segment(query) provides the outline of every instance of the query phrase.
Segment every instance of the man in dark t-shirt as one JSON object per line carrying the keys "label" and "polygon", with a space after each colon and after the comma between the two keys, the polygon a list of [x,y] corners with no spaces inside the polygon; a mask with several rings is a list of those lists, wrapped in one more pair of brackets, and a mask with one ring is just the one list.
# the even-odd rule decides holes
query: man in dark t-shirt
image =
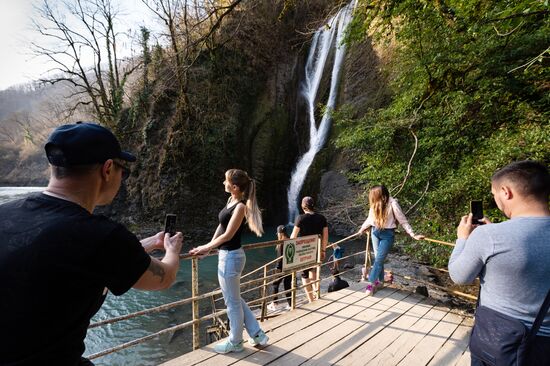
{"label": "man in dark t-shirt", "polygon": [[[328,227],[326,218],[322,215],[314,212],[314,201],[312,197],[307,196],[302,199],[301,207],[305,214],[296,217],[295,226],[291,235],[292,239],[299,237],[297,236],[320,235],[321,237],[321,256],[320,261],[325,260],[326,247],[328,243]],[[310,303],[314,300],[314,293],[317,293],[319,288],[319,284],[316,280],[316,268],[302,271],[302,280],[305,285],[306,294]]]}
{"label": "man in dark t-shirt", "polygon": [[[46,153],[51,166],[50,182],[44,192],[0,206],[0,332],[2,340],[0,346],[0,365],[52,365],[61,366],[92,365],[82,355],[84,351],[84,340],[90,320],[102,305],[108,290],[115,295],[121,295],[131,288],[154,290],[167,288],[174,282],[179,263],[179,253],[182,243],[181,232],[172,237],[162,232],[140,241],[123,226],[105,217],[92,214],[96,206],[110,203],[117,193],[125,173],[124,162],[136,161],[134,156],[122,151],[114,135],[103,127],[88,122],[58,127],[51,135],[46,146]],[[162,248],[167,251],[161,262],[149,256],[148,251]]]}

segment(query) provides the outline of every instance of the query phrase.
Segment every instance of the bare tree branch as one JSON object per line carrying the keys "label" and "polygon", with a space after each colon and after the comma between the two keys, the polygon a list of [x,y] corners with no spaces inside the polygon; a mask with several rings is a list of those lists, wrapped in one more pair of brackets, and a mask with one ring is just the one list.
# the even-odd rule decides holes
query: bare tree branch
{"label": "bare tree branch", "polygon": [[[50,0],[44,0],[37,9],[41,18],[33,21],[35,29],[42,39],[31,44],[35,55],[45,58],[55,65],[50,71],[58,71],[58,75],[42,78],[43,82],[51,84],[65,82],[77,89],[68,98],[80,97],[68,112],[73,114],[77,106],[89,105],[93,107],[93,112],[100,123],[113,127],[122,112],[125,81],[130,74],[140,67],[141,63],[127,66],[118,56],[117,40],[121,33],[116,32],[116,21],[117,13],[110,0],[62,0],[55,2],[56,8]],[[121,77],[121,65],[125,65]],[[92,57],[91,62],[87,57]]]}

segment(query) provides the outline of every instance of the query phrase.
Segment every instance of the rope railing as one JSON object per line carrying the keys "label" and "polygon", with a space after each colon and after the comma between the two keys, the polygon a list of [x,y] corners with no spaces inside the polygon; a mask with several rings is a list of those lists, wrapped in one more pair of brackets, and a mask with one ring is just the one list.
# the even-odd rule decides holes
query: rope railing
{"label": "rope railing", "polygon": [[[337,261],[344,260],[355,256],[360,255],[365,253],[365,251],[354,253],[336,260],[325,262],[320,267],[327,266],[333,264]],[[269,278],[278,277],[274,280],[266,283],[267,287],[275,282],[280,278],[290,275],[290,273],[280,272],[269,276],[265,278]],[[261,286],[255,287],[241,292],[241,295],[257,290],[263,287],[263,285]],[[306,269],[311,269],[316,267],[316,265],[305,267],[304,268],[296,270],[296,272],[302,271]],[[347,273],[352,270],[347,271],[337,273],[340,275]],[[321,281],[329,279],[329,277],[319,280]],[[315,281],[311,283],[316,283]],[[287,290],[290,291],[292,290]]]}
{"label": "rope railing", "polygon": [[[369,249],[370,233],[367,233],[367,245],[365,250],[348,255],[344,257],[322,263],[318,261],[301,268],[295,268],[291,271],[268,274],[268,267],[272,266],[283,258],[280,256],[253,270],[243,275],[241,279],[246,278],[263,270],[263,276],[241,283],[242,288],[260,283],[261,284],[241,292],[242,295],[255,291],[262,290],[262,297],[246,302],[253,308],[261,307],[261,320],[267,317],[265,311],[266,301],[275,297],[291,294],[293,310],[295,306],[297,297],[302,298],[306,295],[302,294],[297,295],[297,291],[301,290],[312,284],[317,284],[331,277],[320,278],[320,268],[360,255],[365,254],[365,265],[367,266],[370,261]],[[137,345],[162,335],[192,326],[194,335],[193,349],[198,348],[198,325],[202,322],[213,319],[218,319],[228,311],[224,310],[215,311],[210,315],[198,316],[198,301],[210,298],[215,302],[215,296],[222,294],[221,289],[216,289],[207,293],[201,294],[194,293],[191,297],[170,303],[93,323],[88,328],[93,328],[125,320],[152,313],[156,313],[187,304],[193,304],[193,319],[188,321],[102,351],[88,356],[90,360]],[[267,295],[267,288],[282,277],[290,275],[293,277],[292,289],[281,291],[276,294]],[[295,279],[299,270],[318,268],[317,279],[310,281],[308,285],[296,286]],[[408,276],[404,276],[393,272],[395,276],[425,284],[442,290],[455,295],[475,300],[476,297],[459,291],[453,290],[428,282]],[[251,244],[243,246],[244,251],[269,247],[284,243],[285,239]],[[360,237],[363,233],[356,233],[326,246],[327,249]],[[193,260],[193,271],[199,271],[196,267],[198,257],[187,254],[180,254],[180,260]],[[430,238],[425,238],[426,241],[447,246],[453,246],[455,244]],[[205,256],[217,255],[219,251],[213,250]],[[353,268],[338,273],[342,275],[355,269]],[[320,239],[317,246],[320,254]],[[197,285],[193,292],[198,292]]]}
{"label": "rope railing", "polygon": [[[263,269],[271,265],[275,264],[283,258],[283,256],[279,256],[273,260],[254,270],[242,276],[241,275],[241,279],[258,272]],[[271,279],[275,277],[281,277],[281,273],[276,273],[265,277],[254,279],[244,283],[241,283],[241,286],[246,286],[256,282],[262,282],[266,279]],[[327,248],[331,248],[337,245],[361,235],[360,233],[356,233],[329,245],[327,245]],[[259,289],[258,287],[241,292],[241,295],[245,293],[253,291]],[[335,261],[325,262],[319,266],[321,267],[333,263],[337,260],[333,260]],[[317,263],[311,266],[303,269],[309,269],[313,268],[317,266]],[[282,244],[286,240],[275,241],[278,244]],[[266,284],[268,285],[274,283],[277,279],[273,280]],[[214,301],[219,301],[223,299],[223,297],[219,297]],[[351,256],[347,256],[339,259],[338,260],[343,260]],[[362,251],[355,254],[361,254],[365,252]]]}
{"label": "rope railing", "polygon": [[430,238],[425,237],[423,240],[431,242],[448,246],[454,247],[456,245],[453,243],[447,242]]}

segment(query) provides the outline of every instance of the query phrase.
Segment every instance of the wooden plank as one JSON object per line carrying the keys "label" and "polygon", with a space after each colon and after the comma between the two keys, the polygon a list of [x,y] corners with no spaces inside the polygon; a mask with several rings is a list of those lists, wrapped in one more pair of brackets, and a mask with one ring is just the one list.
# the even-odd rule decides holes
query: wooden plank
{"label": "wooden plank", "polygon": [[469,318],[464,318],[461,324],[443,346],[438,351],[431,360],[428,365],[435,366],[444,366],[455,365],[467,348],[471,330],[473,323],[473,319]]}
{"label": "wooden plank", "polygon": [[345,356],[345,358],[339,360],[338,365],[352,366],[350,365],[358,366],[363,365],[375,357],[403,333],[408,331],[408,329],[428,312],[433,306],[433,302],[424,298],[422,302],[416,304],[396,320],[370,339]]}
{"label": "wooden plank", "polygon": [[350,287],[339,291],[329,293],[320,299],[315,301],[312,303],[307,303],[296,309],[261,323],[261,327],[266,333],[277,328],[287,323],[293,322],[296,319],[309,313],[314,312],[330,304],[335,301],[338,301],[344,297],[349,296],[358,297],[358,290],[365,286],[350,285]]}
{"label": "wooden plank", "polygon": [[[316,337],[299,347],[286,354],[269,365],[279,365],[283,366],[290,365],[299,365],[306,360],[310,360],[317,354],[338,342],[359,328],[364,327],[366,319],[363,314],[366,309],[363,304],[367,304],[367,300],[371,297],[366,297],[362,303],[362,308],[351,317],[334,327],[323,327],[324,324],[320,324],[320,329]],[[410,302],[396,298],[393,299],[400,301],[394,304],[396,305],[388,307],[387,312],[397,311],[402,312],[407,310],[407,308],[396,310],[404,304],[408,304],[408,308],[413,307],[416,303],[420,301],[421,297],[399,292],[400,296],[405,295],[410,298]],[[339,316],[342,314],[336,314]]]}
{"label": "wooden plank", "polygon": [[[327,306],[348,296],[357,297],[357,292],[354,287],[350,286],[352,288],[331,293],[316,301],[305,305],[300,308],[275,318],[262,323],[262,327],[268,334],[271,343],[272,341],[270,332],[277,328],[290,323],[294,323],[296,319],[314,313]],[[215,344],[210,344],[198,350],[188,353],[162,364],[162,366],[188,366],[195,365],[200,363],[207,364],[206,361],[218,355],[213,348]],[[245,351],[237,354],[239,358],[243,358],[252,353],[258,350],[254,348],[248,349],[245,344]],[[244,340],[248,339],[245,335]]]}
{"label": "wooden plank", "polygon": [[445,316],[413,349],[398,365],[405,366],[427,365],[438,350],[442,347],[453,332],[457,329],[463,318],[453,313],[448,312]]}
{"label": "wooden plank", "polygon": [[[313,322],[307,327],[302,327],[301,332],[287,332],[287,329],[278,329],[273,333],[277,335],[276,340],[268,345],[265,349],[266,352],[260,352],[247,357],[236,364],[241,366],[248,365],[265,365],[290,352],[294,353],[294,350],[311,339],[318,337],[328,329],[344,321],[352,315],[365,310],[365,307],[374,306],[380,304],[385,300],[389,301],[390,297],[395,296],[398,298],[392,302],[397,302],[403,297],[409,294],[396,292],[395,290],[388,290],[380,294],[382,296],[378,298],[365,296],[362,292],[357,301],[344,307],[342,303],[334,303],[333,311],[329,312],[328,311],[331,306],[325,308],[327,311],[326,315]],[[387,297],[381,297],[385,294],[391,294]],[[301,320],[293,326],[299,326]],[[308,360],[300,358],[302,363]],[[390,305],[379,305],[383,307],[387,307]],[[358,303],[363,305],[358,307]]]}
{"label": "wooden plank", "polygon": [[[330,346],[318,353],[312,358],[303,364],[306,365],[324,365],[337,363],[341,359],[347,354],[362,344],[382,330],[386,326],[402,315],[404,311],[403,307],[407,303],[417,301],[407,298],[400,302],[392,302],[385,309],[378,306],[373,306],[361,313],[358,319],[363,322],[363,326],[350,333],[339,341],[334,343]],[[380,296],[378,291],[373,297]],[[405,293],[403,290],[399,293]],[[384,304],[380,301],[380,305]]]}
{"label": "wooden plank", "polygon": [[369,362],[369,364],[380,365],[389,365],[393,366],[398,364],[415,346],[425,335],[433,329],[442,318],[446,315],[447,311],[441,309],[433,308],[430,311],[409,328],[409,331],[400,335],[390,346],[385,349]]}

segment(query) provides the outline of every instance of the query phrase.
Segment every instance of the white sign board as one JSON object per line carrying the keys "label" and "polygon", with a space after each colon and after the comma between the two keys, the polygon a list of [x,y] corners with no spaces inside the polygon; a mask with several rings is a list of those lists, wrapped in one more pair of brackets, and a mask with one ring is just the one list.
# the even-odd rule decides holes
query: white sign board
{"label": "white sign board", "polygon": [[283,246],[283,272],[297,267],[301,267],[310,264],[316,263],[317,258],[318,246],[320,242],[319,238],[316,234],[311,236],[301,237],[294,239],[285,240]]}

